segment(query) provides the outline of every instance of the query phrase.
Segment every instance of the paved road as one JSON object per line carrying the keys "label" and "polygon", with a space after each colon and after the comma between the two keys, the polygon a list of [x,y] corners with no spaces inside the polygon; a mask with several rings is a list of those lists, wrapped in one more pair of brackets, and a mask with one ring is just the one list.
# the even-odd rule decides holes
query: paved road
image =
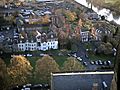
{"label": "paved road", "polygon": [[77,46],[78,48],[77,53],[76,53],[78,57],[81,57],[83,61],[82,62],[82,63],[85,62],[87,63],[87,66],[86,66],[88,70],[93,70],[97,69],[97,66],[96,65],[92,65],[91,66],[90,61],[88,57],[86,57],[87,53],[86,49],[84,48],[83,43],[80,42]]}

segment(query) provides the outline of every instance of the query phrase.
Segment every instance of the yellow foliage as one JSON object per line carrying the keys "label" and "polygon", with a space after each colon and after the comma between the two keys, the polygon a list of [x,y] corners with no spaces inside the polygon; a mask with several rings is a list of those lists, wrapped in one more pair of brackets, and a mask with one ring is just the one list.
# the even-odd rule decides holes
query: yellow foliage
{"label": "yellow foliage", "polygon": [[67,58],[69,60],[65,61],[63,68],[64,71],[77,71],[85,69],[85,68],[81,63],[76,60],[76,58],[71,57]]}
{"label": "yellow foliage", "polygon": [[74,21],[77,17],[76,13],[74,12],[72,12],[68,10],[65,11],[65,16],[67,17],[68,21]]}
{"label": "yellow foliage", "polygon": [[27,82],[27,77],[30,76],[31,76],[32,67],[29,62],[25,57],[21,56],[13,56],[13,57],[10,61],[10,65],[7,70],[8,72],[9,77],[10,75],[10,84],[13,85],[18,84],[19,85],[24,83]]}

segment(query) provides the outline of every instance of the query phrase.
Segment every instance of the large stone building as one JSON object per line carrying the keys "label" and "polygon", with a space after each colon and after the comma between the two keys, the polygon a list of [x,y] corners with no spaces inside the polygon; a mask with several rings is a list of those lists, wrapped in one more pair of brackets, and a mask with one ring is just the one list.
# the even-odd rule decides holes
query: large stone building
{"label": "large stone building", "polygon": [[51,76],[51,90],[109,90],[111,85],[112,77],[114,73],[115,72],[111,71],[100,72],[98,71],[96,72],[92,71],[94,72],[88,71],[84,71],[80,72],[68,72],[56,73],[52,73]]}
{"label": "large stone building", "polygon": [[114,67],[115,66],[114,70],[115,72],[111,85],[111,90],[119,90],[120,88],[120,86],[118,85],[120,81],[120,77],[119,79],[120,73],[120,42],[117,48],[117,53],[115,63]]}

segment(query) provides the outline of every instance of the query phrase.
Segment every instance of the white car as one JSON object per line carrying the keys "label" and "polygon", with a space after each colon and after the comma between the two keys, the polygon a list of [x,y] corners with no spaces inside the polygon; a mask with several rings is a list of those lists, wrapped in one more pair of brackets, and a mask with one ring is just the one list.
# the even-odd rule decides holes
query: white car
{"label": "white car", "polygon": [[27,54],[28,57],[31,57],[33,55],[31,54]]}
{"label": "white car", "polygon": [[83,60],[79,57],[76,58],[80,61],[81,61]]}

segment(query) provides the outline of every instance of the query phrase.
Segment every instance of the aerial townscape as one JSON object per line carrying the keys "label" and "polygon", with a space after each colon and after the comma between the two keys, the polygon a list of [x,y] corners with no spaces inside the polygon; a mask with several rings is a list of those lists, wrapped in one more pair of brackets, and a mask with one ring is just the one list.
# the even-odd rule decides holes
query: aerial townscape
{"label": "aerial townscape", "polygon": [[120,90],[118,84],[120,82],[119,78],[120,68],[120,6],[120,0],[0,0],[0,90]]}

